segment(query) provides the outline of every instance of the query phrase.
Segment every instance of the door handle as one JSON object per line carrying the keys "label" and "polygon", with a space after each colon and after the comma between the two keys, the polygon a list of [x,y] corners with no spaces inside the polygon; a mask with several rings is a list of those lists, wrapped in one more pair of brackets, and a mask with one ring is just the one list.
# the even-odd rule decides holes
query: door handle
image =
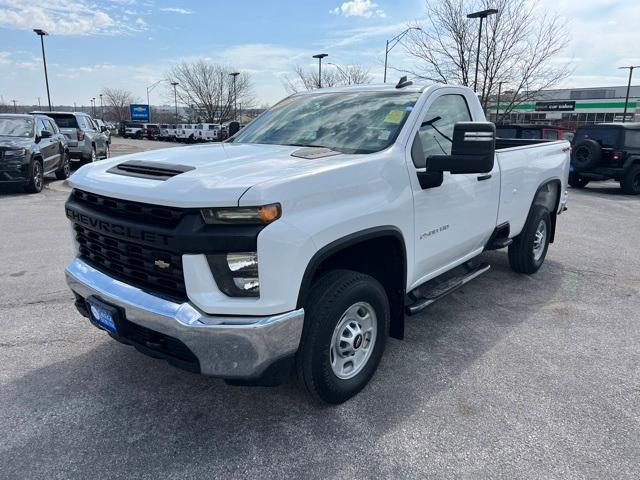
{"label": "door handle", "polygon": [[477,180],[480,181],[487,180],[491,178],[492,176],[492,174],[487,174],[479,176],[478,175]]}

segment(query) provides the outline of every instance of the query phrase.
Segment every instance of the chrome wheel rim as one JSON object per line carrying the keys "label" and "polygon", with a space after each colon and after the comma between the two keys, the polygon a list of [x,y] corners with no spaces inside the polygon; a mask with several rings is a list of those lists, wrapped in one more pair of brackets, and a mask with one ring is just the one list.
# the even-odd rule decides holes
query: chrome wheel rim
{"label": "chrome wheel rim", "polygon": [[369,360],[374,349],[377,333],[377,319],[375,311],[368,302],[358,302],[348,308],[343,314],[337,324],[332,336],[329,353],[331,366],[334,373],[338,378],[346,380],[354,377],[362,370]]}
{"label": "chrome wheel rim", "polygon": [[91,161],[91,162],[95,162],[95,161],[97,157],[95,148],[92,148]]}
{"label": "chrome wheel rim", "polygon": [[70,176],[70,164],[68,156],[65,155],[63,166],[63,171],[66,177]]}
{"label": "chrome wheel rim", "polygon": [[35,162],[33,168],[33,179],[34,185],[37,190],[41,190],[43,183],[43,177],[41,167],[39,162]]}
{"label": "chrome wheel rim", "polygon": [[539,261],[543,254],[546,243],[547,231],[546,222],[541,219],[536,230],[533,245],[533,255],[535,261]]}

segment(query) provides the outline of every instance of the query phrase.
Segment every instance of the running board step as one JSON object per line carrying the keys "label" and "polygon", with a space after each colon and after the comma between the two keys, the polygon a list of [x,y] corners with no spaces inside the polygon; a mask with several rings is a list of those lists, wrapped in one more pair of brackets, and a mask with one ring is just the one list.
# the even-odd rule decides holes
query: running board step
{"label": "running board step", "polygon": [[416,302],[406,307],[406,311],[407,315],[414,315],[420,312],[432,304],[466,284],[472,280],[485,273],[492,267],[487,263],[482,263],[469,269],[463,274],[452,278],[442,283],[437,285],[426,294],[421,296]]}
{"label": "running board step", "polygon": [[507,237],[503,237],[501,238],[497,238],[493,240],[489,248],[489,250],[496,250],[508,247],[510,245],[513,243],[513,239]]}

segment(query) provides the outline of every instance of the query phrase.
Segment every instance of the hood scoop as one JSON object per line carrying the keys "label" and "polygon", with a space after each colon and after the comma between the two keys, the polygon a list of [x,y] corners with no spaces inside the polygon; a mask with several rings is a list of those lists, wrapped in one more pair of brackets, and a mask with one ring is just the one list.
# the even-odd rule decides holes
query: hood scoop
{"label": "hood scoop", "polygon": [[323,147],[305,147],[297,150],[291,153],[291,156],[301,158],[310,159],[314,159],[327,157],[332,156],[339,155],[342,153],[329,148]]}
{"label": "hood scoop", "polygon": [[158,180],[163,181],[178,175],[195,169],[195,167],[176,164],[169,164],[149,161],[131,160],[119,164],[106,171],[109,173],[134,177]]}

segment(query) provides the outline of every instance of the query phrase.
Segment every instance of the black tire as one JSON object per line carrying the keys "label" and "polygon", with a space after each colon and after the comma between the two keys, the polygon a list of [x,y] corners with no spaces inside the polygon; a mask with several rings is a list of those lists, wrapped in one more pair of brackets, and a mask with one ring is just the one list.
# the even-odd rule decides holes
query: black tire
{"label": "black tire", "polygon": [[568,181],[569,185],[574,188],[580,189],[585,187],[590,181],[591,180],[587,178],[579,175],[580,174],[574,173],[570,173]]}
{"label": "black tire", "polygon": [[[295,370],[296,382],[315,399],[330,404],[339,404],[349,399],[363,389],[375,372],[383,354],[389,329],[390,310],[386,292],[380,283],[370,276],[347,270],[334,270],[325,274],[313,282],[310,295],[305,305],[305,321],[300,346],[295,359]],[[352,377],[348,378],[340,378],[335,372],[332,366],[332,352],[330,347],[337,328],[344,320],[343,316],[350,309],[359,309],[359,305],[363,305],[375,314],[370,323],[375,323],[375,339],[369,338],[370,351]],[[360,348],[366,352],[366,339],[355,336],[351,346],[356,350]],[[340,358],[350,358],[347,354]]]}
{"label": "black tire", "polygon": [[[509,263],[512,269],[518,273],[531,274],[536,273],[543,263],[548,249],[551,231],[551,224],[549,211],[545,207],[538,205],[534,205],[531,211],[523,230],[518,236],[514,238],[514,242],[509,246],[508,253]],[[540,241],[537,240],[539,230],[541,223],[544,223],[544,238]]]}
{"label": "black tire", "polygon": [[591,139],[584,139],[576,144],[572,149],[571,154],[571,163],[574,167],[576,171],[586,171],[594,168],[599,165],[602,159],[602,149],[599,143]]}
{"label": "black tire", "polygon": [[29,170],[29,179],[28,183],[24,186],[25,191],[29,193],[39,193],[42,191],[44,184],[44,180],[43,167],[42,162],[38,159],[34,159],[31,163]]}
{"label": "black tire", "polygon": [[71,171],[69,156],[67,152],[63,152],[62,157],[62,163],[60,168],[55,171],[55,175],[58,180],[63,180],[67,179],[70,175],[70,169]]}
{"label": "black tire", "polygon": [[96,146],[94,145],[92,145],[91,155],[87,160],[86,158],[85,163],[93,163],[97,161],[98,160]]}
{"label": "black tire", "polygon": [[633,164],[626,173],[620,182],[621,187],[624,193],[634,195],[640,194],[640,164]]}

